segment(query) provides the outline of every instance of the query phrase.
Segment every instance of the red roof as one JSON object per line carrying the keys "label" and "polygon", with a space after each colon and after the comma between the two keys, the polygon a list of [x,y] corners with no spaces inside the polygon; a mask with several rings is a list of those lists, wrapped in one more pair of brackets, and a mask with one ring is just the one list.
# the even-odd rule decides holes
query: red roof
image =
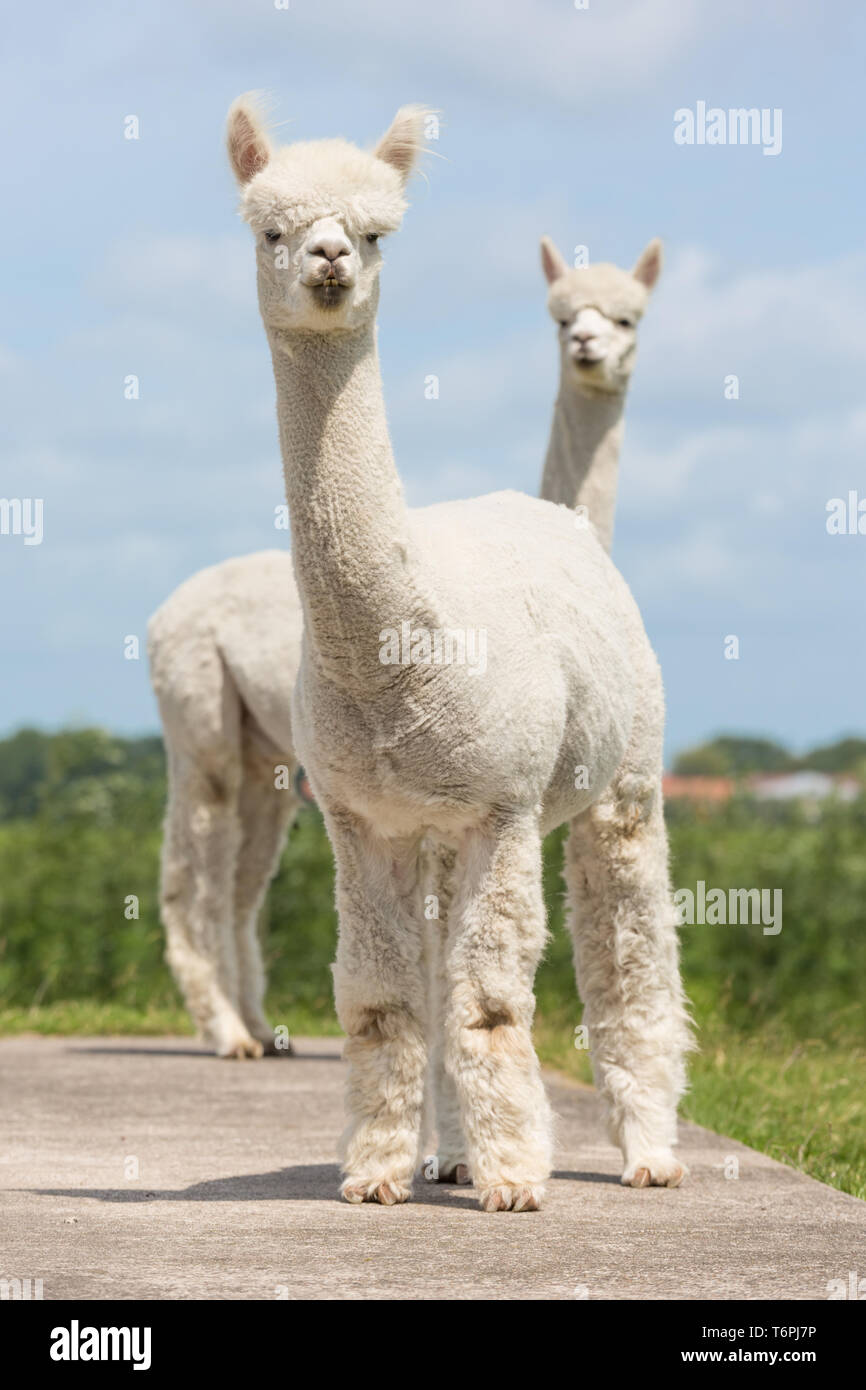
{"label": "red roof", "polygon": [[711,802],[723,802],[729,800],[734,791],[734,783],[732,779],[724,777],[698,776],[681,776],[669,774],[663,777],[663,794],[666,799],[688,799]]}

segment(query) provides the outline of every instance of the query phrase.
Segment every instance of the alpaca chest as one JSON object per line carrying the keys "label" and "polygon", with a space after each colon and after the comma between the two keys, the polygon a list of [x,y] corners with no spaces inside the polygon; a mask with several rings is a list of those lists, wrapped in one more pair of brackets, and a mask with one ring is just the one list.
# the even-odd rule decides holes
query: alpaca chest
{"label": "alpaca chest", "polygon": [[322,804],[346,808],[389,835],[435,831],[447,837],[458,836],[485,818],[493,808],[540,806],[556,762],[559,731],[554,720],[506,715],[486,720],[476,700],[443,683],[437,690],[426,682],[422,700],[415,698],[389,702],[385,708],[361,704],[329,692],[308,692],[298,706],[304,718],[295,720],[296,746]]}

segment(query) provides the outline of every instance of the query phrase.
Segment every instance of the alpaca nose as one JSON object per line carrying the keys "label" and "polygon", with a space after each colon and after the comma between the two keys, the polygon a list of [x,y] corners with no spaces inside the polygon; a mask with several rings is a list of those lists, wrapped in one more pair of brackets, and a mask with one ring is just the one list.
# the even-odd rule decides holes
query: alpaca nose
{"label": "alpaca nose", "polygon": [[573,339],[582,345],[584,345],[596,337],[595,331],[588,329],[575,329],[572,334]]}
{"label": "alpaca nose", "polygon": [[326,259],[331,265],[339,258],[350,254],[351,246],[345,237],[334,234],[320,236],[308,250],[308,254]]}

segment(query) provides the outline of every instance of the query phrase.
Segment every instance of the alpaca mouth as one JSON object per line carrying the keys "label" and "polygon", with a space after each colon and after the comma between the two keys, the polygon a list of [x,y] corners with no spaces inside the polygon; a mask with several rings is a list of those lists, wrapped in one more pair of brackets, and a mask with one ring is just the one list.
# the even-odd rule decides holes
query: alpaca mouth
{"label": "alpaca mouth", "polygon": [[343,295],[351,288],[350,284],[339,281],[334,277],[330,277],[317,285],[310,287],[315,298],[322,308],[333,308],[341,303]]}

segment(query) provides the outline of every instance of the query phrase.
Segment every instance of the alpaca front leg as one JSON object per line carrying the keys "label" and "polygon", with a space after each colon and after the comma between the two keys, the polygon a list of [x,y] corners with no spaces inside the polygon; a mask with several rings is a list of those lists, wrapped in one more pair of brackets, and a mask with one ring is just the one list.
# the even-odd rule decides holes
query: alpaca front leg
{"label": "alpaca front leg", "polygon": [[606,1104],[611,1138],[621,1147],[624,1163],[622,1183],[631,1186],[678,1186],[688,1171],[675,1155],[678,1101],[686,1086],[684,1056],[692,1045],[689,1021],[679,975],[677,938],[668,877],[667,846],[659,785],[630,777],[615,785],[604,798],[573,822],[564,858],[578,987],[582,998],[596,1084]]}
{"label": "alpaca front leg", "polygon": [[445,1033],[446,1065],[458,1093],[472,1176],[483,1210],[537,1210],[551,1166],[552,1119],[531,1037],[534,1008],[533,980],[546,935],[541,879],[540,837],[535,821],[527,820],[496,826],[471,835],[457,862],[457,887],[451,913],[445,964],[448,992]]}
{"label": "alpaca front leg", "polygon": [[347,1123],[340,1146],[344,1179],[340,1193],[351,1203],[370,1201],[389,1206],[408,1200],[418,1159],[427,1061],[426,1026],[426,994],[421,925],[417,912],[417,844],[382,840],[364,828],[335,823],[330,817],[329,828],[336,858],[339,940],[334,972],[336,1011],[347,1038],[343,1057],[349,1066],[346,1090]]}

